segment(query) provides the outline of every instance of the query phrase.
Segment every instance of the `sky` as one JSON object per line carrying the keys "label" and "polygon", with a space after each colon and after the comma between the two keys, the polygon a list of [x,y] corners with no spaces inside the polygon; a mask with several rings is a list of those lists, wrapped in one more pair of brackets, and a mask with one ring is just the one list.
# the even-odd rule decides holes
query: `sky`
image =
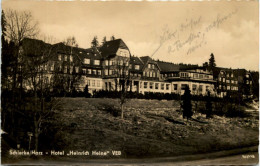
{"label": "sky", "polygon": [[129,48],[132,55],[137,56],[151,56],[152,58],[175,63],[184,63],[197,64],[201,65],[209,59],[212,52],[214,54],[217,66],[221,67],[236,68],[244,68],[250,70],[259,70],[259,1],[210,1],[194,2],[190,1],[170,2],[113,2],[81,1],[67,2],[26,0],[2,0],[2,9],[12,9],[22,11],[26,10],[31,12],[35,20],[38,21],[41,34],[54,37],[56,42],[60,42],[70,36],[75,36],[80,48],[89,48],[93,37],[97,36],[100,43],[105,35],[109,39],[113,35],[117,38],[121,38]]}

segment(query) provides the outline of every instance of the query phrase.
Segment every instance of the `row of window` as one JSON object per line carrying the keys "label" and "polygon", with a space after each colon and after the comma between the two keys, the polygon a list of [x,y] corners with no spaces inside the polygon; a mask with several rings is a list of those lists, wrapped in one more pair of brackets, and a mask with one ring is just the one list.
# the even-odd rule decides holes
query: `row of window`
{"label": "row of window", "polygon": [[148,68],[150,69],[154,69],[155,67],[155,65],[153,64],[148,64]]}
{"label": "row of window", "polygon": [[149,86],[149,89],[153,89],[158,90],[160,85],[160,89],[162,90],[166,89],[164,90],[169,90],[170,88],[170,84],[161,83],[157,83],[149,82],[151,83],[145,82],[144,81],[142,85],[142,81],[141,83],[140,81],[140,87],[141,89],[143,85],[143,87],[144,89],[148,89]]}
{"label": "row of window", "polygon": [[[195,84],[192,84],[192,91],[196,91],[197,90],[201,92],[202,92],[203,88],[203,85],[199,85],[199,86]],[[181,90],[185,90],[186,87],[190,85],[186,84],[181,84]],[[178,90],[178,84],[173,84],[173,88],[175,91]],[[209,88],[209,86],[206,86],[206,90],[210,89]]]}
{"label": "row of window", "polygon": [[222,82],[230,83],[234,84],[238,84],[238,81],[237,80],[233,80],[225,79],[225,77],[219,77],[219,81]]}
{"label": "row of window", "polygon": [[[73,56],[72,55],[62,55],[62,54],[60,54],[58,55],[58,59],[59,61],[62,61],[62,59],[65,61],[70,61],[70,62],[73,62]],[[63,59],[64,58],[64,59]]]}
{"label": "row of window", "polygon": [[145,77],[155,77],[153,78],[157,77],[157,73],[152,71],[148,72],[145,72],[144,70],[143,75]]}
{"label": "row of window", "polygon": [[101,70],[93,69],[82,69],[83,74],[88,74],[97,75],[101,75]]}
{"label": "row of window", "polygon": [[[84,59],[84,64],[90,64],[91,61],[89,60],[91,59],[85,58]],[[100,65],[100,60],[94,60],[94,65]]]}
{"label": "row of window", "polygon": [[238,87],[236,86],[225,86],[219,85],[219,89],[223,88],[221,89],[225,90],[238,90]]}
{"label": "row of window", "polygon": [[90,87],[101,87],[101,81],[99,80],[87,80],[87,85]]}

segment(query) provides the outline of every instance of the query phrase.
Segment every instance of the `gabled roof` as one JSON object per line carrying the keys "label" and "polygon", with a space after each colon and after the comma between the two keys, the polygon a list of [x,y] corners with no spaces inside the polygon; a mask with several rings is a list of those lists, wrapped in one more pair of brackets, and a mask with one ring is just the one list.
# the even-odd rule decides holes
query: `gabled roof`
{"label": "gabled roof", "polygon": [[135,56],[132,56],[130,60],[130,64],[139,65],[143,65],[144,64],[140,58]]}
{"label": "gabled roof", "polygon": [[151,57],[147,56],[142,56],[144,57],[140,57],[140,58],[143,62],[145,64],[149,62],[152,62],[153,61]]}
{"label": "gabled roof", "polygon": [[125,43],[124,43],[122,39],[115,39],[117,40],[113,40],[105,42],[99,49],[100,52],[103,58],[107,59],[108,58],[114,57],[119,48],[126,49],[128,49],[129,50]]}
{"label": "gabled roof", "polygon": [[157,63],[161,72],[170,72],[179,71],[180,69],[180,65],[178,65],[171,63],[167,62],[157,61]]}

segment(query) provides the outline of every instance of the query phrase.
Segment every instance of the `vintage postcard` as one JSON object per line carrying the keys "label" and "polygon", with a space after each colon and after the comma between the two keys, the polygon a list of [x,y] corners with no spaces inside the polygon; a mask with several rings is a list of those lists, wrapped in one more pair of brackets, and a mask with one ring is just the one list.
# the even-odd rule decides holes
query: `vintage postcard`
{"label": "vintage postcard", "polygon": [[232,1],[226,0],[216,1],[66,1],[3,0],[1,16],[2,43],[1,56],[1,164],[9,165],[140,165],[257,165],[259,161],[258,147],[259,141],[259,1],[250,0]]}

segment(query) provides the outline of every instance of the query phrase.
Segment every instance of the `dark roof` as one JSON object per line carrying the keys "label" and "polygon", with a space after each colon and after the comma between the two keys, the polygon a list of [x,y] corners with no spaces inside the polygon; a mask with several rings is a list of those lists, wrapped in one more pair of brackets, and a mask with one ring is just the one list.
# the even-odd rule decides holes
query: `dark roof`
{"label": "dark roof", "polygon": [[145,64],[148,62],[152,62],[153,61],[151,57],[147,56],[142,56],[144,57],[140,57],[140,58],[143,62]]}
{"label": "dark roof", "polygon": [[140,58],[135,56],[136,57],[132,56],[130,60],[130,64],[143,65],[144,64]]}
{"label": "dark roof", "polygon": [[41,40],[34,39],[24,38],[22,41],[21,45],[23,49],[25,55],[28,56],[42,56],[47,54],[49,55],[53,49],[52,45],[44,42]]}
{"label": "dark roof", "polygon": [[180,66],[172,63],[167,62],[157,61],[157,63],[161,72],[170,72],[179,71],[180,70]]}
{"label": "dark roof", "polygon": [[113,40],[105,42],[99,49],[100,52],[103,58],[107,59],[108,58],[114,57],[119,48],[126,49],[128,49],[129,50],[125,43],[124,43],[122,39],[115,39],[117,40]]}

